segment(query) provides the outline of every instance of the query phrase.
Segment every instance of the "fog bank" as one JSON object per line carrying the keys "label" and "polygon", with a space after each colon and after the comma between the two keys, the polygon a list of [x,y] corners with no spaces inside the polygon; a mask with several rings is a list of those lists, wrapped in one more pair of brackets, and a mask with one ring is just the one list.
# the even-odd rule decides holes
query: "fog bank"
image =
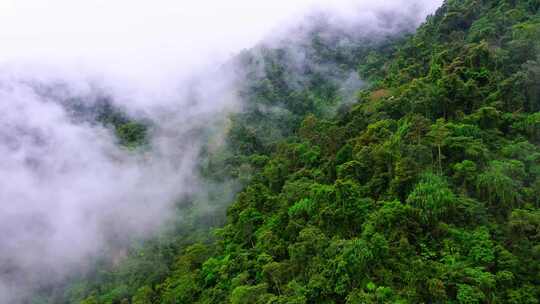
{"label": "fog bank", "polygon": [[[264,2],[236,0],[230,1],[201,0],[190,4],[172,0],[136,1],[13,0],[0,2],[0,38],[4,43],[0,53],[0,220],[0,303],[17,303],[35,287],[61,279],[73,271],[83,269],[91,258],[104,253],[114,243],[152,235],[171,214],[171,207],[180,197],[203,191],[197,171],[197,160],[209,129],[218,136],[224,136],[227,114],[242,110],[242,103],[237,94],[237,85],[242,76],[225,64],[233,55],[262,41],[270,46],[300,24],[304,16],[326,16],[332,25],[346,31],[381,35],[403,30],[404,26],[416,27],[442,1],[357,1],[277,0]],[[132,117],[151,122],[148,147],[142,150],[133,150],[120,146],[112,129],[73,112],[68,103],[76,100],[90,108],[104,96]],[[295,61],[305,60],[304,50],[299,49]],[[352,74],[351,82],[360,83]]]}

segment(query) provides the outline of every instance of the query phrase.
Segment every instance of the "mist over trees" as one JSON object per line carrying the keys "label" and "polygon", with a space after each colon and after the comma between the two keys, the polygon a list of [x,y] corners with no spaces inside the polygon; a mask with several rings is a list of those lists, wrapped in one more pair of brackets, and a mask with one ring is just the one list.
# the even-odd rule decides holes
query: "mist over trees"
{"label": "mist over trees", "polygon": [[[121,219],[132,210],[135,222],[161,220],[139,236],[125,238],[122,233],[139,231],[123,224],[105,234],[113,239],[110,247],[100,243],[101,254],[91,253],[83,270],[79,266],[50,282],[31,276],[13,277],[19,264],[7,259],[0,261],[0,278],[34,283],[31,291],[11,298],[22,303],[144,304],[223,303],[538,303],[540,298],[540,78],[540,3],[535,0],[447,0],[419,26],[414,4],[407,10],[375,10],[368,22],[353,18],[342,19],[320,14],[241,53],[220,67],[212,78],[202,77],[201,85],[189,86],[180,106],[169,103],[143,113],[124,107],[105,92],[52,99],[62,109],[49,112],[54,117],[73,117],[79,124],[60,124],[76,131],[98,128],[108,140],[96,142],[106,146],[117,161],[141,173],[135,183],[118,179],[130,192],[128,203],[116,209],[112,219]],[[145,218],[145,205],[135,199],[142,197],[166,203]],[[30,96],[53,96],[58,89],[31,91]],[[225,85],[205,85],[205,80],[228,79]],[[0,284],[0,295],[9,293],[9,285]],[[107,204],[115,196],[99,200]],[[2,234],[10,228],[0,224]]]}

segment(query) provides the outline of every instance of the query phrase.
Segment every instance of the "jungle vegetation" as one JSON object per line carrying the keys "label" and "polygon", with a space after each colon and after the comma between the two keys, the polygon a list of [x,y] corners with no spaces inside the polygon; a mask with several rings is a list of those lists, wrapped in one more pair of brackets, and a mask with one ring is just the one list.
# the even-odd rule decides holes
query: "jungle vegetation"
{"label": "jungle vegetation", "polygon": [[[223,204],[216,192],[205,198],[216,201],[214,212],[199,214],[195,198],[178,205],[179,220],[174,229],[132,248],[128,257],[117,267],[104,266],[86,278],[74,280],[61,296],[65,303],[101,304],[126,303],[138,304],[223,303],[504,303],[527,304],[540,303],[540,3],[536,0],[448,0],[413,33],[364,44],[361,40],[338,46],[315,30],[307,47],[311,64],[298,75],[289,65],[287,48],[260,47],[240,54],[236,60],[245,67],[247,80],[241,90],[247,109],[230,117],[226,148],[202,155],[201,174],[215,183],[235,180],[240,190],[232,203]],[[367,84],[354,95],[354,102],[347,102],[340,92],[340,83],[348,72],[355,71]],[[116,130],[127,145],[143,143],[144,126],[123,124]],[[329,72],[315,67],[331,65]],[[254,75],[262,65],[264,76]]]}

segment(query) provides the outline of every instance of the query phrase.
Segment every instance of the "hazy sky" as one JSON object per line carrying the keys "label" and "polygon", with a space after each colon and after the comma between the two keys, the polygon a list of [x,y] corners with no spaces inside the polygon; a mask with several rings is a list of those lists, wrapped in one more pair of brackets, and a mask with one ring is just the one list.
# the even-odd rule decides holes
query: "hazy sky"
{"label": "hazy sky", "polygon": [[[239,0],[198,0],[194,1],[168,0],[0,0],[0,64],[46,64],[57,67],[77,67],[78,71],[85,69],[122,77],[140,78],[144,81],[160,81],[170,75],[202,63],[219,62],[243,48],[248,48],[276,29],[305,13],[310,8],[318,7],[327,10],[335,10],[344,15],[353,13],[365,7],[403,6],[404,1],[340,0],[273,0],[269,1]],[[440,0],[421,0],[414,3],[421,3],[421,10],[433,11],[440,4]]]}
{"label": "hazy sky", "polygon": [[13,60],[31,62],[47,60],[54,63],[88,65],[98,65],[113,72],[121,70],[144,69],[157,70],[172,69],[194,63],[206,62],[210,56],[222,58],[242,48],[252,45],[264,35],[299,11],[317,1],[315,0],[284,0],[262,1],[233,0],[223,1],[208,0],[186,1],[162,0],[88,0],[84,1],[64,0],[0,0],[0,39],[3,43],[0,52],[0,62],[13,62]]}

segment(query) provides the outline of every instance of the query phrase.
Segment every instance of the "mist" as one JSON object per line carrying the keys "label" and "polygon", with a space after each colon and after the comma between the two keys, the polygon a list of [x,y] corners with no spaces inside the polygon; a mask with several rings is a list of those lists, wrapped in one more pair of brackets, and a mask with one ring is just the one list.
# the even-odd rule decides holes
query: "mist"
{"label": "mist", "polygon": [[[0,303],[20,303],[25,296],[44,282],[60,281],[71,273],[85,270],[93,257],[107,254],[110,248],[133,239],[149,237],[159,231],[171,216],[174,204],[183,197],[207,191],[197,169],[201,149],[208,141],[208,131],[216,138],[225,137],[227,116],[242,110],[244,101],[238,95],[238,84],[242,82],[243,74],[227,64],[237,53],[261,43],[271,46],[290,40],[300,41],[304,38],[294,29],[324,15],[331,26],[353,34],[380,35],[395,33],[409,26],[411,31],[440,5],[442,1],[358,1],[278,0],[263,2],[238,0],[228,1],[205,0],[189,3],[168,0],[142,1],[5,0],[0,2],[0,39],[4,42],[0,54],[0,156],[0,299]],[[149,121],[149,147],[139,150],[122,147],[112,129],[72,110],[69,103],[75,100],[90,108],[105,96],[114,105],[135,119]],[[305,50],[298,48],[290,59],[292,67],[306,65]],[[345,89],[354,92],[362,82],[353,72],[345,83]]]}

